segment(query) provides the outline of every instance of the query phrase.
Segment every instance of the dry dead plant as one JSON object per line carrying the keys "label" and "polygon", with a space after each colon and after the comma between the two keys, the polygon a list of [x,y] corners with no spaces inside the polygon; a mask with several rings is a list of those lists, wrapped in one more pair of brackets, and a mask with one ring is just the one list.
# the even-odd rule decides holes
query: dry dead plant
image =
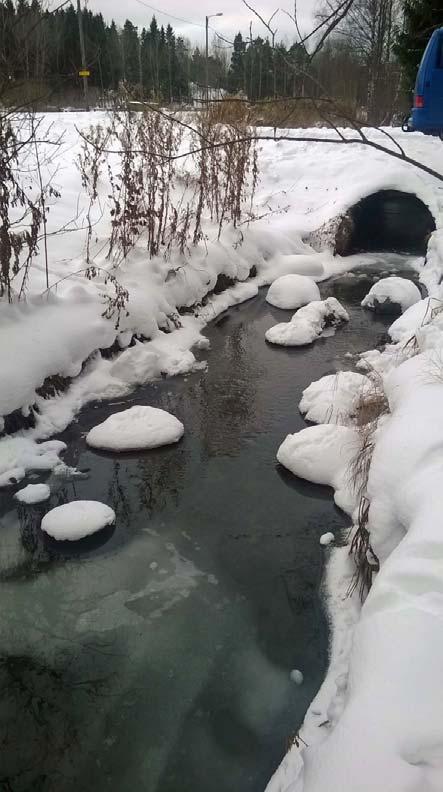
{"label": "dry dead plant", "polygon": [[[84,147],[78,161],[83,183],[89,193],[91,202],[89,216],[94,203],[99,200],[97,190],[97,171],[106,153],[113,156],[108,160],[109,204],[112,231],[107,255],[117,265],[126,258],[135,245],[142,241],[151,258],[162,253],[168,257],[174,249],[184,254],[205,237],[204,222],[206,216],[218,224],[218,238],[225,224],[231,223],[235,226],[254,219],[252,204],[258,178],[258,160],[254,134],[244,113],[239,114],[236,123],[220,123],[211,112],[201,114],[196,127],[150,106],[145,106],[144,113],[117,108],[106,131],[93,128],[83,137]],[[179,151],[186,131],[190,143],[188,157],[191,169],[189,174],[178,171]]]}
{"label": "dry dead plant", "polygon": [[353,534],[349,552],[352,556],[356,567],[348,592],[349,596],[357,589],[362,602],[371,587],[374,572],[378,570],[378,560],[370,545],[370,537],[368,525],[370,503],[366,493],[370,467],[375,446],[375,434],[381,418],[389,413],[389,404],[383,389],[381,377],[375,372],[371,372],[371,388],[363,390],[355,406],[354,417],[355,426],[360,439],[359,449],[352,462],[350,472],[350,477],[355,490],[359,498],[359,505],[357,521],[353,529]]}

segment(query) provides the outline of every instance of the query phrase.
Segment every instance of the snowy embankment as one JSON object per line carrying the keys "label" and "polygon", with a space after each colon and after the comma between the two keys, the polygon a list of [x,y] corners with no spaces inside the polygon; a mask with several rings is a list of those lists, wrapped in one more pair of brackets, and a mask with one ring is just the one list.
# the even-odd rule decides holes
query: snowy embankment
{"label": "snowy embankment", "polygon": [[[287,437],[278,452],[278,459],[296,475],[334,487],[336,503],[358,523],[359,485],[369,506],[365,527],[369,534],[369,556],[378,558],[379,570],[362,607],[356,591],[350,595],[355,570],[347,547],[332,551],[327,576],[327,588],[333,632],[329,670],[325,681],[310,708],[300,734],[306,745],[293,746],[268,786],[268,792],[373,792],[384,789],[394,792],[440,792],[443,788],[443,716],[438,696],[443,660],[443,536],[441,527],[443,464],[443,303],[436,297],[414,304],[389,328],[392,341],[382,352],[376,350],[361,355],[360,366],[369,376],[345,373],[326,377],[306,389],[299,407],[312,420],[323,423]],[[356,451],[364,438],[356,427],[358,409],[380,398],[382,392],[386,401],[373,436],[374,447],[367,479],[355,465]],[[432,256],[433,267],[443,275],[443,263]],[[435,254],[435,237],[430,246]]]}
{"label": "snowy embankment", "polygon": [[[263,142],[259,147],[260,180],[254,207],[262,219],[238,229],[227,227],[218,242],[218,226],[207,218],[204,223],[205,242],[192,249],[192,255],[174,253],[149,260],[142,239],[115,270],[105,255],[110,232],[109,214],[94,208],[91,253],[95,267],[101,268],[93,281],[85,279],[88,200],[76,164],[82,142],[77,130],[107,121],[103,113],[61,113],[42,118],[43,125],[51,124],[50,137],[64,136],[60,150],[41,144],[42,177],[63,193],[61,199],[51,199],[48,218],[49,294],[46,290],[43,252],[29,272],[27,302],[1,308],[0,359],[0,423],[5,419],[8,432],[17,425],[7,417],[22,413],[35,418],[36,426],[17,435],[0,439],[0,480],[3,485],[23,478],[27,469],[54,468],[56,446],[35,445],[65,428],[82,406],[90,400],[121,396],[132,388],[157,377],[191,371],[197,364],[191,348],[204,348],[206,341],[201,334],[205,324],[231,305],[253,297],[258,288],[285,274],[304,274],[317,281],[358,264],[358,257],[334,258],[327,245],[320,253],[308,244],[308,236],[345,211],[362,196],[384,187],[413,192],[427,204],[435,217],[439,218],[439,204],[430,178],[425,178],[411,167],[361,146],[339,146],[329,143]],[[114,289],[105,279],[110,269],[130,296],[117,331],[114,320],[102,316]],[[436,144],[420,136],[397,133],[409,153],[438,167],[439,155]],[[49,382],[52,394],[60,385],[50,379],[57,376],[67,378],[66,392],[47,399],[50,393],[38,390]],[[236,283],[221,294],[211,294],[221,274]],[[100,177],[98,191],[102,209],[107,203],[108,184]],[[111,348],[124,350],[110,360],[98,351]],[[425,275],[432,284],[436,280],[434,266]],[[193,315],[178,316],[182,308],[193,309]],[[316,129],[319,140],[332,133]]]}

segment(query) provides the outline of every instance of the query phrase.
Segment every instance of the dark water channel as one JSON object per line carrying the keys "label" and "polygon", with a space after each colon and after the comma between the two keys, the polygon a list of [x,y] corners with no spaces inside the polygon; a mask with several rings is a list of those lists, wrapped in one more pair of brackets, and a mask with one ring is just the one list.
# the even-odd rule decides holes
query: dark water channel
{"label": "dark water channel", "polygon": [[[207,371],[146,386],[125,400],[89,406],[63,436],[70,446],[65,460],[87,472],[86,478],[50,480],[53,491],[50,506],[16,509],[12,496],[2,497],[0,529],[1,630],[0,789],[18,792],[80,791],[85,792],[260,792],[284,754],[289,736],[299,728],[306,710],[322,680],[327,666],[328,630],[319,594],[325,554],[318,541],[324,531],[340,532],[347,522],[334,506],[329,490],[296,479],[277,466],[275,454],[284,436],[305,426],[296,408],[303,389],[313,380],[353,363],[346,355],[374,347],[390,322],[357,307],[373,275],[345,276],[322,285],[324,295],[335,293],[348,308],[352,321],[334,336],[300,350],[272,347],[263,341],[266,329],[289,314],[266,305],[264,294],[222,316],[206,330],[211,343]],[[148,453],[123,456],[98,454],[87,449],[83,434],[110,413],[139,402],[169,409],[185,423],[185,437],[179,445]],[[44,539],[38,525],[46,509],[75,498],[93,498],[111,504],[117,514],[117,525],[80,546],[61,546]],[[288,676],[294,667],[304,671],[304,685],[296,686]]]}

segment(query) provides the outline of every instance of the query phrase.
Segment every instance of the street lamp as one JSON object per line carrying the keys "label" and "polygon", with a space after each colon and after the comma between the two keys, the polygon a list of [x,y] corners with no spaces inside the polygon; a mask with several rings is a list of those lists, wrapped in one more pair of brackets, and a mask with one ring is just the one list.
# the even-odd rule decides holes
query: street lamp
{"label": "street lamp", "polygon": [[207,107],[209,100],[209,63],[208,40],[208,22],[210,18],[223,16],[223,12],[218,12],[218,13],[206,16],[205,18],[206,22],[205,26],[206,34],[206,84],[205,89]]}

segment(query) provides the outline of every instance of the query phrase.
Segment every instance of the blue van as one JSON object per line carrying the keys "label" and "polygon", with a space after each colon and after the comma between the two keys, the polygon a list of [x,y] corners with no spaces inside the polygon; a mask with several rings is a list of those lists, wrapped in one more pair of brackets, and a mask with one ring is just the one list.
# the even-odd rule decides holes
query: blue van
{"label": "blue van", "polygon": [[443,137],[443,28],[438,28],[432,35],[425,50],[418,70],[414,93],[414,102],[412,112],[403,127],[407,131],[420,131],[427,134]]}

